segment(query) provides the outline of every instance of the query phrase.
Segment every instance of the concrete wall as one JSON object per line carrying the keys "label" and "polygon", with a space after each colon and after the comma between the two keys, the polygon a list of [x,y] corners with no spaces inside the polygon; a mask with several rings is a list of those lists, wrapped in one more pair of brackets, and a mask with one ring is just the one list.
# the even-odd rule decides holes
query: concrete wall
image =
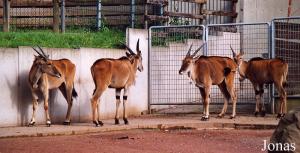
{"label": "concrete wall", "polygon": [[[287,17],[288,13],[288,0],[240,0],[238,5],[239,5],[237,10],[239,14],[237,22],[243,22],[247,23],[252,22],[269,22],[275,17]],[[292,12],[291,16],[300,16],[300,1],[298,0],[293,0],[292,3]]]}
{"label": "concrete wall", "polygon": [[[0,58],[1,62],[0,67],[0,83],[2,90],[0,93],[0,117],[0,126],[6,126],[25,125],[30,121],[32,112],[32,102],[30,89],[27,82],[28,78],[28,74],[36,53],[29,47],[21,47],[13,49],[0,48]],[[74,99],[72,110],[72,122],[91,122],[91,109],[90,98],[95,87],[91,76],[90,69],[91,65],[99,58],[118,58],[125,55],[125,50],[115,49],[99,49],[91,48],[69,49],[57,49],[43,48],[49,54],[51,59],[68,58],[76,65],[75,87],[79,95],[77,99]],[[140,38],[140,47],[142,51],[144,70],[143,72],[137,72],[137,77],[135,85],[132,86],[129,92],[128,101],[128,115],[133,116],[140,115],[142,112],[147,110],[148,98],[147,94],[148,90],[147,82],[148,78],[147,71],[148,64],[147,39],[147,31],[129,30],[128,35],[132,37],[129,41],[131,48],[135,49],[137,39]],[[49,101],[51,120],[55,123],[61,123],[64,121],[67,109],[67,103],[58,89],[50,92],[50,103]],[[115,89],[107,89],[101,98],[100,113],[102,118],[114,118],[115,112]],[[37,123],[45,124],[45,117],[42,100],[40,99],[36,117],[37,119]],[[121,104],[120,112],[121,114],[122,106]]]}

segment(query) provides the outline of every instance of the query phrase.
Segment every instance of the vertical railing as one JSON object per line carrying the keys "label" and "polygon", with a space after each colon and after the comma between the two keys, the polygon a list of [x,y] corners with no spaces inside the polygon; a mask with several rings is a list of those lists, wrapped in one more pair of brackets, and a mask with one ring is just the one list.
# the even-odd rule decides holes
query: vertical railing
{"label": "vertical railing", "polygon": [[60,29],[59,31],[60,22],[59,24],[60,20],[59,22],[60,18],[60,13],[59,0],[55,0],[51,1],[53,2],[53,32],[58,33],[59,33]]}
{"label": "vertical railing", "polygon": [[101,10],[102,12],[101,5],[101,0],[97,0],[97,30],[101,30],[100,29],[102,25],[100,24],[102,24],[101,19]]}
{"label": "vertical railing", "polygon": [[10,0],[3,0],[3,31],[5,32],[9,32],[10,18],[10,12],[9,14],[10,10]]}
{"label": "vertical railing", "polygon": [[65,0],[61,0],[61,32],[64,33],[65,31]]}
{"label": "vertical railing", "polygon": [[131,28],[134,28],[135,20],[135,0],[131,0]]}

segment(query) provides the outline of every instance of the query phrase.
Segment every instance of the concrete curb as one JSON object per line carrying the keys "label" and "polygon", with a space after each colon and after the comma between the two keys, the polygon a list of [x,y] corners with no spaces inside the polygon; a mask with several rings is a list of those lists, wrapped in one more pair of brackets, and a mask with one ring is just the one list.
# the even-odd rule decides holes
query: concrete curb
{"label": "concrete curb", "polygon": [[[73,135],[88,134],[100,132],[122,131],[122,130],[145,129],[162,130],[166,131],[173,130],[182,130],[186,129],[201,130],[212,130],[237,129],[275,129],[277,125],[271,124],[251,124],[229,123],[206,123],[200,122],[202,123],[175,123],[159,124],[137,125],[118,125],[98,127],[91,126],[91,124],[77,124],[69,126],[58,125],[54,125],[50,127],[41,126],[29,127],[11,127],[10,129],[16,132],[11,132],[7,134],[1,135],[0,134],[0,138],[7,138],[28,137],[37,137],[52,136]],[[26,129],[31,129],[32,132],[19,132],[22,131],[26,131]]]}

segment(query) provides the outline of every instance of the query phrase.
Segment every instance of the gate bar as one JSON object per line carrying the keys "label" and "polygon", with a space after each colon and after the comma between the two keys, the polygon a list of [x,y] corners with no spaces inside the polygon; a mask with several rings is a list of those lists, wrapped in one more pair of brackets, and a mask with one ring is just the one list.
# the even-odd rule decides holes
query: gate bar
{"label": "gate bar", "polygon": [[[275,31],[276,31],[274,22],[277,20],[283,20],[296,19],[300,19],[300,16],[294,16],[290,17],[283,17],[273,18],[271,21],[271,32],[272,30],[271,42],[272,48],[271,46],[272,54],[272,58],[275,58],[276,55],[275,50],[276,41],[275,40]],[[272,96],[275,104],[275,98],[279,98],[279,96],[277,95],[275,95],[275,89],[273,86]],[[300,98],[300,95],[287,95],[287,98]]]}
{"label": "gate bar", "polygon": [[[150,115],[151,113],[151,105],[170,105],[168,104],[151,104],[152,97],[151,96],[152,93],[151,88],[152,90],[151,84],[151,80],[150,78],[152,73],[151,70],[151,62],[152,54],[151,50],[152,38],[151,33],[152,29],[163,28],[180,28],[197,27],[201,27],[203,31],[202,38],[203,42],[206,43],[205,36],[205,31],[206,27],[203,25],[179,25],[175,26],[176,25],[172,26],[151,26],[148,30],[148,110]],[[198,105],[202,103],[197,103],[199,104],[195,104],[193,105]]]}

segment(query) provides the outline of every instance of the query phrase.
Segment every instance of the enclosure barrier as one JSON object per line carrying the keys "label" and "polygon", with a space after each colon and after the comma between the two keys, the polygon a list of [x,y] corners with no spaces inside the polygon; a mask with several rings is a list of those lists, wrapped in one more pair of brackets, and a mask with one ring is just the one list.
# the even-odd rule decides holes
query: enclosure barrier
{"label": "enclosure barrier", "polygon": [[[230,46],[237,52],[244,51],[244,59],[247,61],[254,57],[271,58],[270,51],[270,27],[268,23],[251,23],[247,24],[241,23],[236,24],[212,24],[206,26],[206,33],[207,49],[205,55],[210,56],[222,56],[232,58],[232,54]],[[246,79],[245,81],[241,82],[239,80],[239,75],[236,71],[235,84],[235,89],[237,94],[238,100],[238,105],[245,104],[255,104],[255,96],[254,89],[250,81]],[[213,86],[211,90],[211,103],[223,103],[224,99],[222,94],[217,86]],[[270,104],[272,95],[271,88],[268,84],[264,90],[264,101],[266,104]]]}
{"label": "enclosure barrier", "polygon": [[156,26],[149,29],[149,70],[149,97],[150,105],[196,105],[200,104],[200,95],[198,89],[192,84],[190,84],[188,79],[183,76],[178,74],[181,64],[182,60],[186,54],[190,45],[193,44],[193,49],[195,49],[203,43],[205,30],[203,26]]}
{"label": "enclosure barrier", "polygon": [[[3,25],[3,30],[8,32],[9,28],[13,31],[20,29],[49,29],[53,28],[54,33],[59,31],[63,32],[69,28],[92,29],[98,30],[104,27],[116,27],[122,29],[129,27],[147,28],[154,25],[197,25],[215,23],[229,23],[234,21],[237,16],[236,9],[237,1],[203,0],[188,1],[178,0],[93,0],[12,0],[3,0],[0,9],[4,13],[0,14],[0,24]],[[8,27],[11,23],[11,28]]]}
{"label": "enclosure barrier", "polygon": [[[272,56],[281,58],[287,61],[289,67],[288,68],[288,72],[287,79],[288,85],[285,87],[288,95],[288,97],[296,98],[300,98],[300,17],[291,17],[289,18],[277,18],[273,19],[271,23],[272,25]],[[273,91],[275,97],[278,97],[277,91]]]}

